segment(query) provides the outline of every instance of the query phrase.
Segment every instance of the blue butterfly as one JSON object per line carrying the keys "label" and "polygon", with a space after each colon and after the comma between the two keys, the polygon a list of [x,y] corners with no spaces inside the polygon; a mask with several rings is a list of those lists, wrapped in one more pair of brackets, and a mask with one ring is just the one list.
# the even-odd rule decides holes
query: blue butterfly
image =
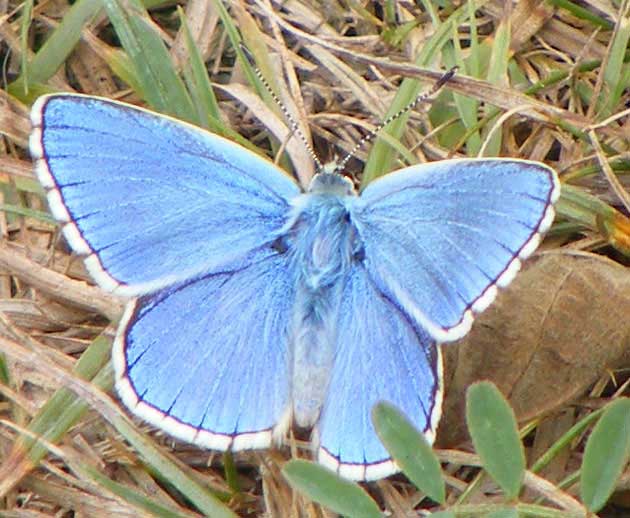
{"label": "blue butterfly", "polygon": [[124,403],[134,413],[179,439],[216,450],[264,448],[282,439],[291,423],[312,428],[318,460],[351,480],[375,480],[398,470],[376,435],[369,416],[373,405],[382,399],[396,405],[432,442],[441,412],[442,370],[439,343],[457,340],[469,331],[474,314],[484,310],[514,277],[523,259],[531,254],[552,222],[560,187],[555,172],[541,163],[502,159],[450,160],[408,167],[371,182],[358,196],[349,180],[335,173],[317,173],[305,193],[279,167],[230,141],[174,119],[118,102],[81,95],[53,95],[40,98],[33,107],[30,148],[53,215],[62,223],[65,236],[100,287],[129,298],[113,346],[116,387]]}

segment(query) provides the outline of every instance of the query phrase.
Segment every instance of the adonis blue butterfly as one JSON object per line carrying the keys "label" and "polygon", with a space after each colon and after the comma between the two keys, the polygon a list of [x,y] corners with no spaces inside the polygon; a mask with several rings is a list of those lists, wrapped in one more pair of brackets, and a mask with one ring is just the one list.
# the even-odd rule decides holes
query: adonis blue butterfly
{"label": "adonis blue butterfly", "polygon": [[382,399],[396,405],[432,441],[440,415],[442,388],[440,349],[435,343],[457,340],[469,331],[474,314],[484,310],[520,268],[521,261],[532,253],[552,221],[560,187],[555,172],[541,163],[503,159],[450,160],[408,167],[371,182],[358,196],[349,180],[335,173],[317,173],[306,192],[274,164],[223,138],[174,119],[121,103],[93,97],[64,94],[41,97],[33,107],[30,149],[51,208],[73,250],[84,256],[87,268],[100,287],[129,298],[113,346],[117,393],[134,413],[180,439],[215,450],[264,448],[281,439],[291,424],[312,428],[319,461],[351,479],[370,480],[386,476],[398,470],[376,435],[370,417],[372,406]]}

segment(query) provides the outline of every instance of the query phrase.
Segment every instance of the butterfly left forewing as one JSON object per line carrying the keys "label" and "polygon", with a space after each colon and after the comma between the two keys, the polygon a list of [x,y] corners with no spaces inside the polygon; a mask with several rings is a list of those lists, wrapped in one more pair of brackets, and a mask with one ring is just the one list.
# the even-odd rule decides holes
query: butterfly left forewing
{"label": "butterfly left forewing", "polygon": [[33,129],[30,145],[37,175],[46,190],[51,210],[63,226],[63,231],[73,249],[83,256],[87,268],[101,287],[125,296],[148,293],[199,274],[238,269],[251,263],[259,248],[268,246],[285,222],[293,196],[299,193],[297,185],[272,163],[221,137],[186,123],[126,104],[89,96],[56,94],[39,98],[32,110]]}

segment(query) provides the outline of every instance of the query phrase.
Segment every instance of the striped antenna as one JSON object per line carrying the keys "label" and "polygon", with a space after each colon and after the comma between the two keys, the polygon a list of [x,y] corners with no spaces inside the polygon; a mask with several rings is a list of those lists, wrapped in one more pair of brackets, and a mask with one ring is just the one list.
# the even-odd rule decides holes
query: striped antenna
{"label": "striped antenna", "polygon": [[385,127],[389,124],[408,112],[440,90],[444,84],[448,82],[454,75],[459,67],[455,66],[440,77],[430,90],[417,96],[413,101],[399,111],[378,124],[376,128],[364,136],[344,158],[343,160],[336,165],[332,172],[339,174],[344,170],[348,162],[358,150],[368,143]]}
{"label": "striped antenna", "polygon": [[311,145],[299,127],[297,123],[284,104],[275,93],[266,79],[263,75],[256,63],[254,57],[247,47],[241,42],[239,46],[251,67],[252,67],[258,79],[268,93],[279,107],[287,120],[293,133],[298,135],[298,136],[308,151],[316,166],[317,172],[321,172],[324,168],[323,164],[322,164]]}

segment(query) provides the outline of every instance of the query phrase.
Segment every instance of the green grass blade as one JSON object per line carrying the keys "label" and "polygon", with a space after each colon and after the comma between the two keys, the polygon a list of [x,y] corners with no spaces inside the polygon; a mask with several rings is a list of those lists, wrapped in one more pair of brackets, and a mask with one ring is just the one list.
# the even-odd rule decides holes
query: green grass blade
{"label": "green grass blade", "polygon": [[579,223],[593,230],[597,230],[600,221],[613,220],[616,210],[599,198],[587,192],[582,189],[571,185],[563,184],[560,199],[556,209],[558,214],[563,217]]}
{"label": "green grass blade", "polygon": [[582,500],[589,510],[594,513],[599,511],[606,503],[612,493],[621,474],[630,459],[630,399],[622,398],[614,401],[609,405],[593,430],[586,444],[581,472],[580,488]]}
{"label": "green grass blade", "polygon": [[[69,9],[58,26],[31,60],[27,68],[29,85],[34,82],[44,83],[50,79],[63,64],[78,42],[85,24],[92,20],[102,6],[101,0],[78,0]],[[9,92],[25,103],[34,100],[24,95],[25,90],[32,94],[25,83],[26,79],[23,73],[17,80],[8,87]]]}
{"label": "green grass blade", "polygon": [[519,511],[515,508],[506,508],[491,512],[486,515],[486,518],[519,518]]}
{"label": "green grass blade", "polygon": [[260,153],[259,149],[222,121],[219,106],[203,59],[193,40],[184,12],[180,9],[179,14],[182,25],[189,58],[189,62],[184,65],[183,73],[195,107],[197,111],[200,124],[213,132],[230,139],[255,152]]}
{"label": "green grass blade", "polygon": [[159,36],[149,25],[145,19],[147,15],[142,6],[137,2],[132,1],[126,6],[119,0],[103,0],[103,4],[121,42],[134,67],[140,89],[140,93],[153,109],[162,113],[170,114],[180,119],[194,123],[199,124],[199,119],[185,86],[178,74],[163,42]]}
{"label": "green grass blade", "polygon": [[285,465],[282,471],[291,486],[306,495],[312,500],[319,503],[332,510],[349,518],[381,518],[382,516],[378,506],[366,492],[357,484],[344,479],[320,465],[303,460],[292,460]]}
{"label": "green grass blade", "polygon": [[[100,410],[105,413],[107,418],[157,473],[176,488],[205,515],[220,518],[235,518],[234,513],[230,510],[204,487],[187,475],[165,455],[142,433],[136,430],[127,419],[106,406]],[[29,425],[29,430],[49,442],[57,442],[85,413],[90,408],[86,401],[75,394],[76,389],[71,391],[73,379],[67,379],[68,388],[60,389],[55,393]],[[104,391],[110,390],[113,384],[113,374],[110,361],[110,340],[104,337],[98,337],[82,355],[73,370],[79,378],[90,379],[93,385]],[[24,437],[17,442],[13,452],[13,459],[20,452],[27,451],[30,464],[25,467],[34,466],[47,452],[46,446],[40,442],[34,442],[32,438]],[[49,374],[66,378],[67,374],[60,375],[61,368],[51,365]],[[26,475],[24,464],[15,463],[23,469],[17,475]],[[9,484],[5,477],[1,484]]]}
{"label": "green grass blade", "polygon": [[[56,443],[73,427],[88,410],[88,404],[67,388],[63,388],[56,391],[41,408],[27,426],[28,431],[36,437],[40,436],[49,443]],[[44,443],[36,440],[30,435],[25,435],[16,440],[11,450],[7,455],[1,470],[2,474],[0,485],[5,491],[14,486],[34,468],[38,465],[48,452]],[[101,372],[106,369],[110,359],[110,340],[100,336],[94,340],[81,356],[73,369],[74,374],[83,379],[90,380],[94,383],[98,380]]]}
{"label": "green grass blade", "polygon": [[138,509],[145,512],[149,516],[157,518],[191,518],[190,512],[180,512],[172,507],[165,505],[157,499],[148,497],[122,484],[115,482],[90,465],[85,464],[81,464],[78,469],[94,480],[96,483],[115,494]]}
{"label": "green grass blade", "polygon": [[482,382],[471,385],[467,391],[466,410],[466,419],[473,444],[482,461],[484,467],[489,474],[503,490],[508,498],[515,498],[520,491],[525,471],[525,459],[524,450],[519,437],[517,425],[513,410],[498,389],[491,382]]}
{"label": "green grass blade", "polygon": [[[465,19],[467,11],[464,7],[460,7],[443,23],[438,27],[432,36],[423,47],[414,63],[419,66],[427,66],[437,60],[438,53],[441,49],[451,38],[453,27]],[[396,153],[383,138],[378,137],[371,149],[364,170],[361,185],[362,189],[374,179],[391,171]],[[395,97],[384,119],[394,115],[415,99],[421,89],[418,80],[408,78],[403,80]],[[381,134],[387,134],[399,141],[410,116],[406,114],[400,117],[382,130]]]}
{"label": "green grass blade", "polygon": [[[241,45],[245,43],[250,53],[254,56],[256,63],[264,77],[273,89],[276,84],[271,67],[268,61],[268,50],[263,36],[255,25],[245,16],[241,17],[241,23],[247,27],[240,27],[246,37],[244,41],[232,18],[221,0],[211,0],[222,22],[228,37],[238,57],[239,63],[248,82],[271,109],[279,112],[280,110],[278,106],[258,80],[252,66],[241,49]],[[256,152],[261,152],[253,149],[251,144],[240,137],[235,140]],[[280,145],[271,138],[271,147],[274,157]],[[286,169],[290,167],[288,163],[281,160],[280,165]]]}
{"label": "green grass blade", "polygon": [[624,214],[597,197],[571,185],[563,184],[561,196],[556,208],[559,215],[592,230],[596,231],[606,238],[611,245],[624,254],[630,254],[630,247],[628,243],[628,235],[630,235],[630,219]]}
{"label": "green grass blade", "polygon": [[612,28],[612,23],[608,20],[585,8],[570,0],[550,0],[550,4],[568,11],[570,14],[578,19],[586,21],[590,24],[594,25],[597,27],[608,30]]}
{"label": "green grass blade", "polygon": [[56,220],[46,212],[41,211],[20,206],[12,204],[6,204],[0,203],[0,211],[9,214],[13,214],[28,217],[34,218],[38,220],[43,221],[47,223],[56,224]]}
{"label": "green grass blade", "polygon": [[423,434],[416,429],[395,407],[387,403],[379,403],[373,408],[372,417],[377,434],[395,461],[405,474],[420,490],[424,492],[433,500],[441,504],[445,503],[445,485],[442,475],[441,466],[435,454]]}
{"label": "green grass blade", "polygon": [[[27,66],[22,68],[22,73],[19,78],[8,86],[9,93],[25,103],[30,104],[35,98],[43,93],[41,90],[33,91],[31,87],[33,83],[46,83],[64,63],[81,38],[81,33],[86,24],[93,20],[103,6],[101,0],[79,0],[70,6],[57,27],[29,62]],[[145,7],[158,6],[166,0],[144,0]]]}
{"label": "green grass blade", "polygon": [[[162,452],[145,433],[135,428],[132,423],[117,410],[106,405],[99,409],[106,418],[139,454],[157,475],[162,478],[164,482],[173,486],[193,504],[202,514],[215,518],[236,518],[235,514],[226,506],[206,487],[192,477],[167,455]],[[113,384],[113,372],[111,363],[108,364],[93,381],[94,385],[107,390]]]}
{"label": "green grass blade", "polygon": [[566,450],[591,424],[601,416],[603,409],[599,409],[584,416],[551,445],[530,467],[530,471],[537,473],[550,464],[553,459],[562,452]]}
{"label": "green grass blade", "polygon": [[[263,96],[263,90],[257,81],[256,76],[252,67],[241,51],[240,46],[244,42],[232,18],[221,0],[211,0],[222,22],[227,35],[233,47],[239,58],[239,62],[250,85],[257,89],[259,95]],[[258,56],[262,52],[268,52],[264,46],[257,52],[255,49],[249,48],[254,56]],[[253,42],[249,41],[247,47]],[[255,43],[254,47],[260,46]]]}
{"label": "green grass blade", "polygon": [[[507,80],[507,72],[510,50],[509,46],[511,33],[509,20],[503,19],[499,24],[496,30],[492,43],[490,61],[487,76],[488,83],[499,85],[504,85]],[[502,129],[498,128],[492,132],[492,134],[486,143],[485,141],[484,156],[499,156],[501,151],[502,135]],[[492,129],[498,117],[490,120],[487,126],[488,129]]]}
{"label": "green grass blade", "polygon": [[[471,97],[462,95],[453,91],[453,99],[459,115],[462,124],[467,130],[471,130],[466,140],[466,151],[469,156],[476,157],[482,145],[481,136],[478,130],[472,129],[477,126],[478,122],[479,101]],[[454,51],[451,66],[456,64],[459,68],[459,73],[467,74],[479,78],[480,61],[479,54],[479,45],[477,40],[476,22],[473,11],[470,18],[471,28],[469,58],[465,61],[463,52],[456,34],[457,29],[455,26],[453,35]],[[469,7],[473,3],[469,1],[468,3]]]}
{"label": "green grass blade", "polygon": [[[278,91],[275,73],[269,61],[269,52],[263,35],[248,14],[239,12],[236,19],[238,27],[221,0],[212,0],[222,21],[229,39],[238,57],[239,63],[248,82],[271,109],[280,115],[282,111],[276,102],[259,80],[250,61],[243,52],[240,45],[245,45],[252,56],[260,72],[277,96]],[[274,155],[278,148],[277,143],[272,139],[271,144]]]}
{"label": "green grass blade", "polygon": [[115,74],[130,87],[133,91],[138,92],[142,91],[141,85],[137,76],[134,65],[127,54],[123,49],[115,48],[108,48],[102,55],[102,57]]}
{"label": "green grass blade", "polygon": [[[70,427],[74,425],[83,414],[81,411],[75,412],[73,417],[69,415],[69,410],[76,401],[80,402],[83,407],[83,411],[87,410],[87,404],[82,401],[70,390],[63,388],[56,391],[42,407],[29,424],[28,430],[37,435],[42,435],[50,442],[56,442],[65,434]],[[107,365],[110,359],[111,344],[109,339],[99,335],[83,353],[73,368],[73,372],[82,379],[91,380]],[[47,453],[44,447],[35,445],[29,453],[30,459],[35,463],[39,462],[43,456]],[[20,447],[26,447],[33,442],[30,438],[23,438]]]}
{"label": "green grass blade", "polygon": [[26,0],[22,5],[22,13],[20,27],[21,62],[21,74],[23,78],[23,82],[22,83],[24,96],[27,97],[29,92],[28,90],[29,76],[30,74],[28,56],[29,56],[28,45],[29,30],[32,22],[33,0]]}
{"label": "green grass blade", "polygon": [[604,71],[604,89],[603,94],[597,99],[600,103],[600,111],[598,115],[599,120],[609,117],[614,111],[619,102],[620,98],[624,91],[629,86],[628,81],[630,74],[630,65],[624,62],[630,39],[630,17],[628,14],[628,7],[626,7],[626,12],[620,13],[618,20],[609,49]]}
{"label": "green grass blade", "polygon": [[221,119],[221,115],[218,103],[209,77],[207,68],[191,34],[184,11],[178,6],[178,14],[183,31],[189,62],[184,65],[183,73],[189,90],[198,114],[198,119],[203,127],[205,127],[216,133],[223,134],[225,127]]}

